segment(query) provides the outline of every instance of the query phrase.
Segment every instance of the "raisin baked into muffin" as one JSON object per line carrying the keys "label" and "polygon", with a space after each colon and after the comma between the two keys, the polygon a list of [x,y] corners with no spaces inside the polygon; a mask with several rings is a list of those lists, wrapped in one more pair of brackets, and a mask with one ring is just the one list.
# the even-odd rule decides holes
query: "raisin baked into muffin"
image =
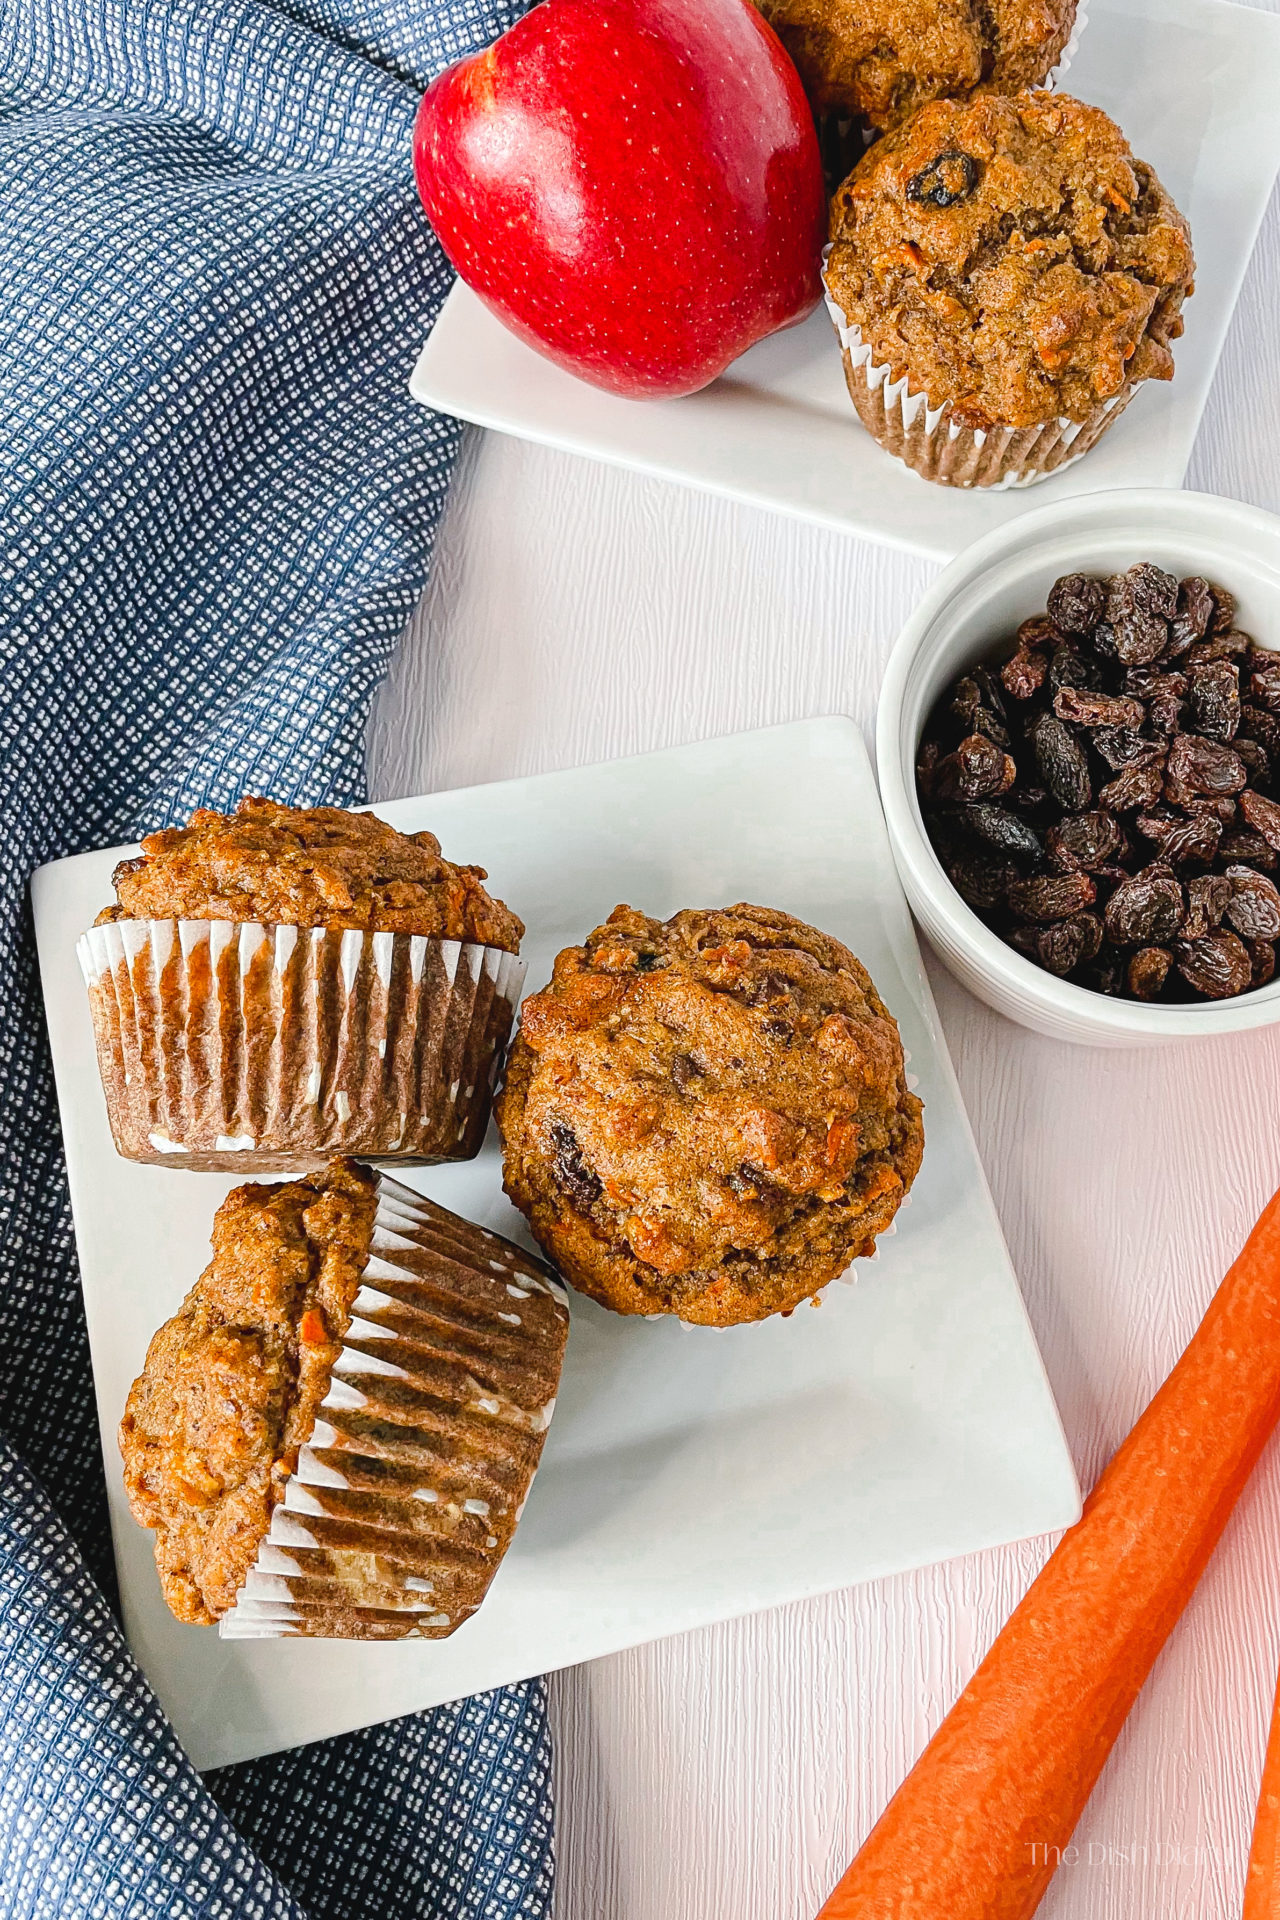
{"label": "raisin baked into muffin", "polygon": [[966,95],[978,87],[1007,94],[1042,83],[1063,54],[1075,24],[1076,0],[988,0],[979,7],[970,0],[755,0],[796,64],[815,112],[860,118],[874,129],[892,128],[932,100]]}
{"label": "raisin baked into muffin", "polygon": [[155,1531],[155,1555],[165,1599],[178,1620],[200,1625],[222,1619],[236,1635],[380,1638],[448,1635],[478,1607],[509,1543],[539,1457],[556,1392],[568,1321],[562,1295],[539,1261],[356,1162],[340,1160],[310,1179],[238,1188],[222,1203],[213,1222],[212,1259],[178,1311],[154,1336],[119,1429],[129,1503],[138,1522]]}
{"label": "raisin baked into muffin", "polygon": [[933,103],[872,147],[834,196],[825,280],[854,406],[876,439],[927,478],[960,486],[1026,483],[1087,452],[1144,381],[1172,378],[1171,342],[1182,332],[1181,306],[1193,287],[1194,263],[1187,224],[1149,166],[1134,158],[1119,128],[1101,111],[1061,94],[1027,93]]}
{"label": "raisin baked into muffin", "polygon": [[842,1272],[890,1224],[916,1174],[924,1147],[920,1100],[907,1089],[899,1030],[859,961],[835,939],[780,912],[743,904],[722,910],[682,911],[663,923],[623,905],[580,946],[559,954],[549,986],[526,1000],[498,1107],[507,1191],[528,1218],[541,1245],[571,1284],[619,1312],[674,1315],[720,1327],[790,1310]]}
{"label": "raisin baked into muffin", "polygon": [[114,873],[117,897],[79,944],[116,1150],[129,1158],[191,1168],[319,1166],[335,1151],[420,1160],[470,1158],[479,1148],[522,980],[521,921],[484,889],[484,870],[447,861],[434,834],[403,834],[373,815],[326,807],[305,810],[247,797],[232,815],[200,809],[186,826],[153,833]]}

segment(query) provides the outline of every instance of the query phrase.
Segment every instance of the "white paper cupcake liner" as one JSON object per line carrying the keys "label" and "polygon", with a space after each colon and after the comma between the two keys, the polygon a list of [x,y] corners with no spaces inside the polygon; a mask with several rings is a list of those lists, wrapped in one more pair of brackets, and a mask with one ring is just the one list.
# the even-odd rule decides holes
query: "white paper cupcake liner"
{"label": "white paper cupcake liner", "polygon": [[569,1319],[565,1292],[541,1263],[504,1239],[458,1218],[384,1174],[380,1179],[372,1247],[328,1392],[243,1586],[218,1627],[223,1638],[445,1638],[479,1607],[510,1542],[537,1466],[554,1406]]}
{"label": "white paper cupcake liner", "polygon": [[[859,417],[881,446],[926,480],[954,487],[1000,489],[1033,486],[1083,457],[1122,412],[1137,389],[1131,384],[1103,403],[1082,423],[1063,416],[1032,428],[971,429],[955,422],[949,401],[933,407],[924,392],[912,391],[908,375],[893,379],[890,365],[877,362],[858,325],[848,320],[824,283],[824,299],[841,345],[848,391]],[[823,254],[824,273],[830,250]]]}
{"label": "white paper cupcake liner", "polygon": [[525,962],[499,948],[417,935],[202,920],[117,921],[92,927],[77,945],[93,1017],[100,1069],[115,1146],[126,1159],[200,1169],[305,1168],[342,1154],[424,1161],[472,1157],[479,1148],[525,973]]}
{"label": "white paper cupcake liner", "polygon": [[1088,24],[1089,8],[1087,4],[1078,4],[1071,32],[1061,54],[1042,84],[1047,90],[1057,90],[1071,65]]}

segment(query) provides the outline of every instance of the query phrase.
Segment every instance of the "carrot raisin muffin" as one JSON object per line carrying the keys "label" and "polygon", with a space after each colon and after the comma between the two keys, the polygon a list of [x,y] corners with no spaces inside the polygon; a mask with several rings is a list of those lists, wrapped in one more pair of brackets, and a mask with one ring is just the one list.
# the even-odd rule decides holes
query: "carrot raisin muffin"
{"label": "carrot raisin muffin", "polygon": [[483,869],[454,865],[442,857],[439,841],[429,831],[405,835],[373,815],[328,807],[297,809],[252,795],[243,799],[233,815],[198,809],[187,826],[160,830],[142,840],[140,856],[118,864],[113,877],[118,902],[98,915],[98,924],[119,920],[200,919],[394,931],[473,941],[517,953],[524,930],[519,918],[485,891]]}
{"label": "carrot raisin muffin", "polygon": [[155,1532],[155,1555],[165,1599],[177,1619],[200,1625],[227,1618],[240,1634],[376,1638],[450,1634],[479,1605],[508,1544],[541,1451],[565,1344],[567,1313],[548,1275],[518,1249],[349,1160],[310,1179],[234,1190],[214,1217],[211,1261],[176,1314],[155,1335],[120,1426],[126,1488],[135,1519]]}
{"label": "carrot raisin muffin", "polygon": [[1077,0],[989,0],[980,7],[967,0],[755,0],[797,66],[815,112],[859,117],[877,130],[893,127],[931,100],[965,95],[980,87],[1007,94],[1042,83],[1064,52],[1075,22]]}
{"label": "carrot raisin muffin", "polygon": [[469,1158],[479,1149],[523,977],[520,919],[485,890],[483,869],[450,863],[431,833],[402,834],[374,815],[331,808],[298,809],[250,796],[231,815],[200,809],[186,826],[156,831],[113,874],[117,896],[79,945],[116,1149],[127,1158],[185,1167],[299,1168],[320,1165],[335,1151],[418,1160]]}
{"label": "carrot raisin muffin", "polygon": [[1119,414],[1141,381],[1173,377],[1171,342],[1182,333],[1181,306],[1193,287],[1194,264],[1188,226],[1149,166],[1134,158],[1119,128],[1101,111],[1061,94],[1025,93],[932,103],[870,150],[833,197],[825,287],[841,341],[850,393],[861,418],[881,443],[927,477],[954,485],[1006,484],[1038,478],[1086,451]]}
{"label": "carrot raisin muffin", "polygon": [[875,1247],[913,1181],[924,1148],[920,1100],[908,1090],[898,1029],[858,960],[837,941],[779,911],[742,904],[727,909],[679,912],[664,924],[622,905],[583,944],[559,954],[549,986],[526,1001],[497,1114],[505,1148],[505,1186],[549,1256],[575,1286],[621,1313],[666,1314],[721,1327],[790,1310]]}

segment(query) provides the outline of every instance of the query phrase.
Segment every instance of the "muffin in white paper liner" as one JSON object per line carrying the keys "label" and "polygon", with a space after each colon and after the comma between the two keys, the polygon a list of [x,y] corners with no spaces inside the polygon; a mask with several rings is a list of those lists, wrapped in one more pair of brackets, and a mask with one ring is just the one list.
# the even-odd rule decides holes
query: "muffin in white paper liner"
{"label": "muffin in white paper liner", "polygon": [[199,1169],[308,1168],[338,1153],[419,1161],[471,1158],[479,1149],[524,977],[525,962],[501,948],[407,933],[193,919],[148,921],[121,919],[93,926],[76,950],[88,988],[102,1081],[116,1150],[127,1159]]}
{"label": "muffin in white paper liner", "polygon": [[[1132,382],[1096,408],[1083,422],[1063,416],[1030,428],[997,427],[987,430],[968,428],[954,421],[950,401],[933,407],[924,393],[911,391],[908,375],[893,380],[891,366],[875,361],[872,347],[864,342],[859,324],[850,321],[824,284],[825,302],[841,345],[847,388],[860,419],[880,445],[923,478],[943,485],[1001,489],[1032,486],[1080,459],[1123,412],[1137,388]],[[831,247],[824,250],[824,269]]]}
{"label": "muffin in white paper liner", "polygon": [[456,1630],[479,1606],[508,1547],[535,1472],[555,1402],[569,1319],[565,1294],[547,1267],[501,1237],[467,1223],[385,1175],[380,1180],[371,1249],[327,1394],[235,1604],[218,1622],[223,1637],[442,1638]]}
{"label": "muffin in white paper liner", "polygon": [[1041,84],[1047,89],[1052,90],[1057,88],[1068,71],[1077,52],[1081,38],[1088,25],[1089,9],[1087,3],[1077,5],[1071,32],[1060,56]]}

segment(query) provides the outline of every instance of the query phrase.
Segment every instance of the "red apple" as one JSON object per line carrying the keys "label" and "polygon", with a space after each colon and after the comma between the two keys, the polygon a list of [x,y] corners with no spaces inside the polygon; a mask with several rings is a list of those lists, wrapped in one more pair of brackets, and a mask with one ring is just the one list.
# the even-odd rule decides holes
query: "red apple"
{"label": "red apple", "polygon": [[543,0],[489,49],[441,73],[421,102],[415,129],[415,170],[426,210],[458,274],[515,333],[568,370],[616,393],[637,397],[682,394],[704,386],[753,342],[804,317],[818,301],[827,204],[812,115],[794,68],[774,34],[747,0]]}

